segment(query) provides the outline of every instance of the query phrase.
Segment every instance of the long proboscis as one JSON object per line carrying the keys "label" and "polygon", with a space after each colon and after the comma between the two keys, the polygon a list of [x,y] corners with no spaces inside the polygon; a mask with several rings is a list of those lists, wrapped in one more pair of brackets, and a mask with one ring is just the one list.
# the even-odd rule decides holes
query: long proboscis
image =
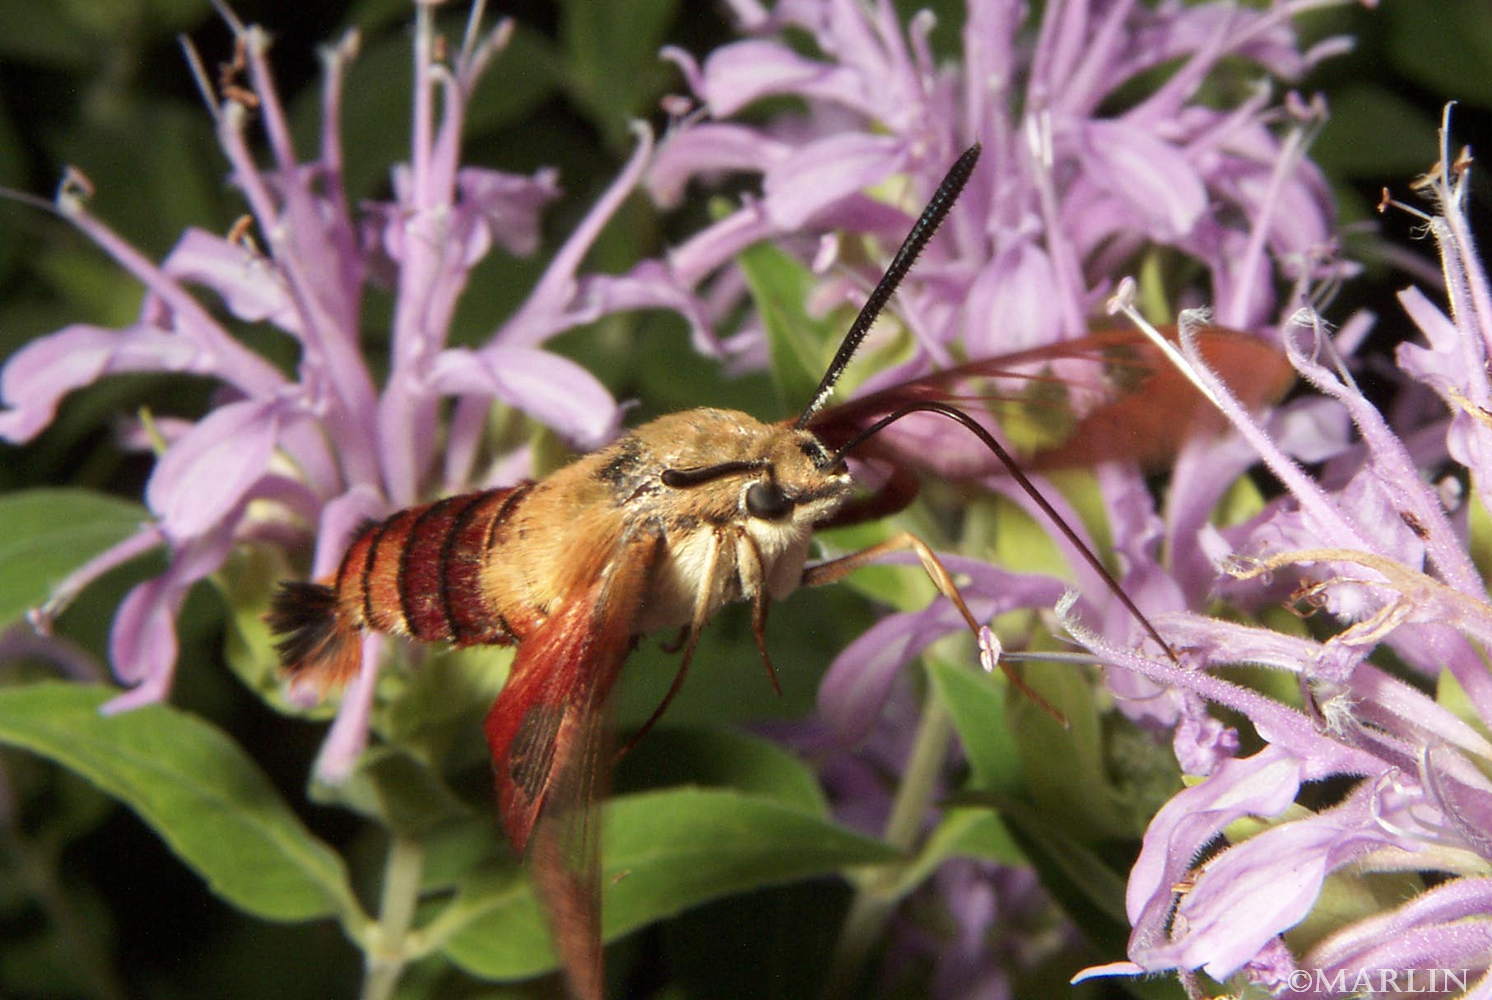
{"label": "long proboscis", "polygon": [[934,194],[846,334],[820,382],[793,427],[806,428],[813,415],[824,405],[838,380],[881,311],[950,210],[970,177],[980,155],[981,147],[977,142],[964,152],[950,168]]}
{"label": "long proboscis", "polygon": [[920,412],[941,414],[963,425],[997,456],[1010,474],[1073,546],[1079,551],[1085,561],[1102,579],[1108,588],[1172,661],[1178,661],[1174,651],[1094,553],[1023,472],[1014,458],[988,431],[968,414],[945,403],[934,401],[920,401],[902,406],[871,424],[838,450],[834,460],[841,460],[857,446],[902,418]]}

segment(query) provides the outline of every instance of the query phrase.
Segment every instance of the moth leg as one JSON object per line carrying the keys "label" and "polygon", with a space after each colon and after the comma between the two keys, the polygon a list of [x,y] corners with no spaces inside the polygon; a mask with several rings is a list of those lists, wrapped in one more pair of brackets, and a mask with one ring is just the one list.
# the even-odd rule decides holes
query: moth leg
{"label": "moth leg", "polygon": [[676,635],[670,639],[660,642],[659,647],[665,652],[671,654],[679,652],[682,648],[690,629],[687,625],[680,628]]}
{"label": "moth leg", "polygon": [[655,710],[637,732],[633,734],[617,753],[616,759],[623,757],[649,732],[662,716],[684,682],[700,635],[715,605],[716,584],[723,546],[719,531],[712,535],[705,565],[701,574],[702,583],[695,600],[692,618],[684,635],[681,661],[672,684]]}
{"label": "moth leg", "polygon": [[766,621],[770,600],[765,578],[765,571],[760,550],[753,536],[749,532],[743,531],[737,535],[736,542],[737,567],[743,595],[752,600],[752,631],[754,641],[769,679],[777,695],[781,696],[782,692],[778,678],[767,648],[765,633]]}
{"label": "moth leg", "polygon": [[875,561],[886,554],[910,549],[916,554],[924,570],[938,589],[957,609],[971,630],[977,634],[980,626],[963,599],[951,575],[930,547],[918,537],[908,532],[901,532],[884,541],[854,553],[805,568],[802,579],[803,586],[817,586],[837,582],[852,572]]}
{"label": "moth leg", "polygon": [[[954,605],[971,631],[977,638],[981,627],[966,604],[951,575],[932,549],[918,537],[908,532],[900,532],[887,540],[859,551],[806,568],[801,579],[804,586],[817,586],[837,582],[853,571],[873,562],[886,554],[910,549],[916,554],[924,570],[942,595]],[[1014,688],[1065,726],[1066,721],[1062,714],[1026,684],[1003,658],[999,663],[1000,668]]]}

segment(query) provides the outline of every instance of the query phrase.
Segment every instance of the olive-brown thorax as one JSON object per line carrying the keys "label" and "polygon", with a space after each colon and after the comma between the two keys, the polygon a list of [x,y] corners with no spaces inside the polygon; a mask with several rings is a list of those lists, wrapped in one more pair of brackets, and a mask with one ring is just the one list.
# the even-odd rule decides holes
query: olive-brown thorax
{"label": "olive-brown thorax", "polygon": [[641,610],[636,632],[685,624],[733,600],[765,594],[780,599],[798,586],[814,526],[836,511],[852,493],[852,480],[811,432],[782,423],[764,424],[744,412],[702,408],[660,417],[536,483],[494,535],[483,576],[484,591],[498,602],[520,637],[580,582],[604,570],[607,559],[641,534],[659,539],[662,551]]}

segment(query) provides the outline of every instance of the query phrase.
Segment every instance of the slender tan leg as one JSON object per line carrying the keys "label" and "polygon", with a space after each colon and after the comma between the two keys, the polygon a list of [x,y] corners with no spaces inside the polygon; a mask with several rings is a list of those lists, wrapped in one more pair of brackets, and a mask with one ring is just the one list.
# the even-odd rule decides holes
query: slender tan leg
{"label": "slender tan leg", "polygon": [[971,630],[977,634],[980,626],[965,603],[950,574],[930,547],[919,538],[908,532],[901,532],[887,540],[859,551],[805,569],[802,580],[803,586],[817,586],[837,582],[855,570],[872,563],[883,555],[909,549],[916,553],[923,568],[940,592],[953,603]]}
{"label": "slender tan leg", "polygon": [[[950,573],[927,544],[910,532],[901,532],[884,541],[856,552],[805,569],[802,579],[803,586],[817,586],[837,582],[850,573],[889,553],[911,549],[916,554],[924,570],[942,595],[953,604],[977,639],[981,627],[962,597]],[[1065,717],[1025,683],[1005,660],[998,664],[1012,686],[1066,727]]]}
{"label": "slender tan leg", "polygon": [[776,694],[781,697],[782,691],[775,668],[770,656],[767,645],[765,631],[770,598],[765,589],[757,590],[753,603],[751,626],[755,643],[771,684]]}
{"label": "slender tan leg", "polygon": [[780,696],[782,692],[767,646],[765,631],[770,596],[766,588],[765,572],[759,547],[749,532],[743,531],[736,537],[737,566],[743,594],[752,601],[752,619],[751,624],[753,637],[764,667],[775,692]]}

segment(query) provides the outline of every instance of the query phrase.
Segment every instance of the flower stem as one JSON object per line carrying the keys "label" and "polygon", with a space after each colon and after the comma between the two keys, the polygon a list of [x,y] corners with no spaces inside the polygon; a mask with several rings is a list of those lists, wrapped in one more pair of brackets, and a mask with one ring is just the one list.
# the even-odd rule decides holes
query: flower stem
{"label": "flower stem", "polygon": [[[926,698],[912,748],[883,833],[884,841],[909,854],[915,845],[924,818],[937,793],[939,776],[953,731],[951,716],[930,691]],[[824,992],[825,1000],[854,996],[867,956],[880,937],[901,895],[896,887],[905,861],[875,868],[859,880],[840,935]]]}
{"label": "flower stem", "polygon": [[419,897],[424,857],[424,845],[416,839],[395,835],[390,845],[381,899],[379,920],[367,938],[364,982],[361,996],[362,1000],[389,1000],[410,957],[405,946]]}

